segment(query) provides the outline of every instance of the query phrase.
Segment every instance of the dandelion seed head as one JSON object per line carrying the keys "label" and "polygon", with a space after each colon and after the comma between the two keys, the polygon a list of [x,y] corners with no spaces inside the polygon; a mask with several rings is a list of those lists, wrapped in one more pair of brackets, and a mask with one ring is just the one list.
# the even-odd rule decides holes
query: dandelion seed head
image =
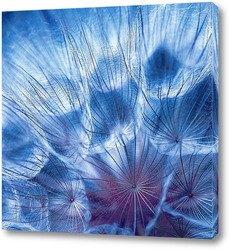
{"label": "dandelion seed head", "polygon": [[211,238],[217,233],[218,211],[217,161],[218,143],[218,100],[217,71],[218,67],[217,8],[211,3],[194,3],[190,4],[139,6],[8,12],[3,13],[3,193],[3,229],[16,230],[135,235],[199,238]]}

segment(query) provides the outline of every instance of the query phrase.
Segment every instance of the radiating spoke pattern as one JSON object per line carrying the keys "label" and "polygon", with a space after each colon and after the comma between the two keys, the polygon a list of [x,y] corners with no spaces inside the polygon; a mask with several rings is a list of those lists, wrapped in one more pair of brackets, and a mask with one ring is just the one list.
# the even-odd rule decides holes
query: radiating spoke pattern
{"label": "radiating spoke pattern", "polygon": [[[94,216],[92,223],[96,225],[100,221],[96,219],[102,216],[105,221],[118,224],[125,228],[131,228],[133,233],[144,234],[144,230],[150,218],[155,217],[157,212],[157,208],[161,199],[166,161],[165,157],[159,154],[151,144],[146,136],[140,131],[133,141],[101,154],[97,154],[87,158],[86,163],[85,171],[91,168],[95,168],[99,177],[90,179],[87,173],[81,173],[86,183],[86,189],[88,196],[91,201],[92,207],[92,216]],[[95,183],[96,187],[92,184]]]}
{"label": "radiating spoke pattern", "polygon": [[75,232],[81,232],[85,230],[90,219],[90,212],[89,207],[88,200],[85,193],[84,184],[80,176],[77,173],[69,171],[66,165],[57,158],[53,156],[49,156],[49,160],[40,173],[33,180],[43,186],[47,192],[49,203],[48,210],[49,208],[50,231]]}
{"label": "radiating spoke pattern", "polygon": [[166,204],[178,213],[185,214],[186,218],[191,218],[194,220],[199,220],[203,222],[211,225],[213,222],[213,214],[212,207],[214,191],[213,190],[213,164],[212,155],[210,154],[206,155],[196,154],[194,155],[182,156],[178,161],[174,163],[174,173],[167,193]]}
{"label": "radiating spoke pattern", "polygon": [[48,10],[3,12],[2,43],[3,50],[2,85],[2,206],[3,210],[2,223],[4,229],[11,230],[126,235],[195,238],[213,238],[218,232],[218,54],[217,7],[212,3],[180,4]]}

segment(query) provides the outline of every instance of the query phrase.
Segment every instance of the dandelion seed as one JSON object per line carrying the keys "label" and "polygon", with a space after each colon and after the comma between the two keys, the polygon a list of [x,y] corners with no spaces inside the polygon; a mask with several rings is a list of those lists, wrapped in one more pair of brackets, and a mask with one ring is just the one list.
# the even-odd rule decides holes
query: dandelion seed
{"label": "dandelion seed", "polygon": [[[85,159],[88,165],[95,169],[97,173],[97,177],[92,178],[86,173],[81,173],[86,185],[86,191],[92,207],[92,225],[99,225],[108,222],[111,224],[116,223],[124,228],[130,228],[134,234],[143,234],[149,219],[155,216],[156,212],[156,208],[160,201],[165,167],[165,160],[155,149],[150,143],[147,137],[140,131],[133,140],[121,146],[117,145],[114,149],[105,152],[102,154],[95,154]],[[88,171],[88,166],[84,169]]]}
{"label": "dandelion seed", "polygon": [[51,155],[49,157],[49,161],[35,178],[34,181],[35,181],[44,187],[48,194],[48,205],[50,225],[50,231],[73,232],[84,232],[87,228],[88,223],[90,220],[90,212],[89,203],[85,192],[84,185],[83,181],[79,174],[73,172],[62,162],[57,158]]}
{"label": "dandelion seed", "polygon": [[147,133],[152,139],[152,143],[157,145],[162,153],[171,154],[179,153],[181,146],[183,154],[189,154],[196,150],[203,153],[207,153],[217,148],[217,125],[215,120],[208,114],[212,112],[214,117],[217,117],[217,98],[212,89],[216,89],[211,75],[209,75],[195,84],[195,86],[190,85],[190,89],[183,95],[179,97],[179,91],[176,97],[169,97],[170,90],[169,88],[166,97],[162,97],[159,89],[157,98],[151,98],[146,96],[146,107],[143,116],[143,120]]}
{"label": "dandelion seed", "polygon": [[212,158],[211,154],[206,155],[196,154],[191,154],[193,155],[185,156],[181,155],[179,160],[173,163],[174,167],[174,171],[173,178],[169,186],[167,194],[166,203],[173,210],[188,218],[192,218],[200,221],[204,224],[207,223],[213,226],[213,207],[216,200],[213,201],[213,188],[212,184],[213,180],[212,173]]}

